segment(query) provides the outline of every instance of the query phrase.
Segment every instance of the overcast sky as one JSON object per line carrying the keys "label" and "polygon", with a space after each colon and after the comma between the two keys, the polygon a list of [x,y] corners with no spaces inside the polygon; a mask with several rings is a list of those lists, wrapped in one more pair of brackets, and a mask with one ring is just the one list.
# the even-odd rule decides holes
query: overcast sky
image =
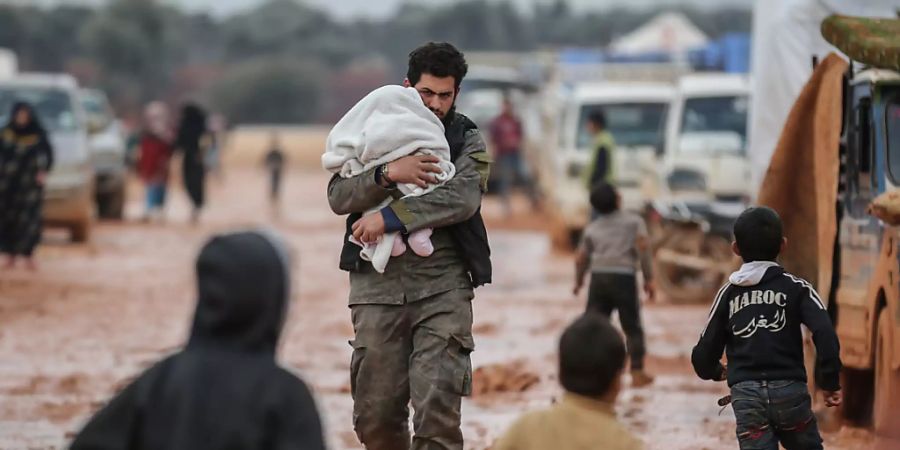
{"label": "overcast sky", "polygon": [[[338,18],[347,19],[358,17],[381,18],[392,15],[404,0],[298,0],[328,11]],[[637,8],[644,8],[671,5],[688,4],[707,7],[711,5],[745,6],[749,8],[752,4],[752,0],[569,0],[570,5],[577,10],[602,9],[618,5],[628,5]],[[256,6],[266,0],[161,0],[192,11],[206,11],[218,16],[224,16]],[[49,5],[63,3],[88,4],[94,5],[103,3],[107,0],[0,0],[0,3],[35,4]],[[529,10],[535,4],[550,3],[554,0],[507,0],[525,10]],[[414,0],[415,3],[426,5],[441,5],[453,0]]]}

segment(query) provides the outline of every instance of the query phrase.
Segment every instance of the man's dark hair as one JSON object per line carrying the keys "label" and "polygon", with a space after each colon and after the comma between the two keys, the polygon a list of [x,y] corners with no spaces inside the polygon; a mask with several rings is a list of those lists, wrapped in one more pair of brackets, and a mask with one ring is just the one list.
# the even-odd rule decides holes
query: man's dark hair
{"label": "man's dark hair", "polygon": [[569,325],[562,335],[559,344],[559,380],[566,391],[589,397],[599,397],[605,395],[625,365],[626,350],[622,337],[605,316],[589,311]]}
{"label": "man's dark hair", "polygon": [[777,213],[772,209],[767,207],[752,207],[745,210],[736,220],[733,227],[733,231],[737,245],[742,257],[745,262],[760,261],[774,261],[780,253],[783,237],[783,228],[781,220]]}
{"label": "man's dark hair", "polygon": [[407,78],[413,87],[420,81],[422,74],[428,74],[441,78],[449,76],[454,77],[455,85],[457,89],[467,73],[468,67],[463,54],[452,45],[445,42],[430,42],[412,51],[409,55]]}
{"label": "man's dark hair", "polygon": [[598,110],[591,112],[588,116],[588,122],[593,124],[597,127],[602,129],[606,129],[606,117],[603,111]]}
{"label": "man's dark hair", "polygon": [[594,185],[590,193],[590,202],[595,211],[601,214],[608,214],[618,210],[618,194],[616,190],[611,184],[601,181]]}

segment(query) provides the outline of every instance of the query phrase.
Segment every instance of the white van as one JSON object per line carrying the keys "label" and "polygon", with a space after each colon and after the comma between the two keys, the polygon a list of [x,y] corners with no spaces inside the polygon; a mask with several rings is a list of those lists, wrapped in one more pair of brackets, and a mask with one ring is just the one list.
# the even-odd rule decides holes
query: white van
{"label": "white van", "polygon": [[77,242],[83,242],[88,238],[93,214],[93,171],[88,146],[87,122],[78,94],[78,85],[73,77],[63,74],[20,74],[10,78],[0,79],[0,123],[7,123],[13,104],[18,101],[25,101],[32,105],[49,136],[54,154],[54,165],[48,177],[44,193],[45,199],[43,210],[45,222],[49,225],[66,227],[71,231],[72,239]]}

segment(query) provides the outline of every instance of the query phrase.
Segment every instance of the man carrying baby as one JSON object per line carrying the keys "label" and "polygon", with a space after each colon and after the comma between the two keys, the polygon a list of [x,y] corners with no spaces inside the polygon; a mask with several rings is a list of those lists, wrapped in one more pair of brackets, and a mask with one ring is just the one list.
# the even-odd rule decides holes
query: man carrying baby
{"label": "man carrying baby", "polygon": [[[405,86],[415,88],[425,105],[442,121],[456,174],[439,184],[437,156],[406,156],[352,177],[333,176],[327,189],[330,206],[337,215],[349,215],[339,267],[350,272],[350,309],[355,334],[351,367],[351,391],[354,401],[354,427],[361,442],[370,450],[462,449],[461,416],[461,397],[471,393],[472,307],[474,288],[490,282],[491,274],[487,237],[480,211],[481,199],[487,183],[490,161],[481,135],[469,118],[455,112],[455,102],[468,67],[462,54],[448,43],[429,43],[411,52]],[[400,232],[401,237],[430,227],[433,252],[425,258],[410,250],[390,259],[382,274],[360,257],[360,247],[350,241],[374,243],[387,233]],[[415,184],[422,188],[440,184],[421,196],[403,196],[396,184]],[[362,214],[384,203],[388,198],[393,200],[378,213]],[[412,439],[408,424],[410,402],[414,411]]]}

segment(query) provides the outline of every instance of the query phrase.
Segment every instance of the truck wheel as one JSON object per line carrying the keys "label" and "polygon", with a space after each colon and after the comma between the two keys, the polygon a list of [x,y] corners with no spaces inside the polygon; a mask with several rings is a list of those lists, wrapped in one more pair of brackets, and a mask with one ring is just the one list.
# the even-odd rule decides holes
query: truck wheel
{"label": "truck wheel", "polygon": [[877,330],[875,364],[875,397],[873,407],[873,421],[876,434],[883,436],[900,437],[900,415],[895,412],[896,405],[900,405],[900,372],[891,368],[891,362],[893,350],[893,325],[889,311],[885,308],[880,312],[877,324]]}
{"label": "truck wheel", "polygon": [[83,243],[87,241],[89,237],[90,231],[90,220],[85,219],[80,222],[74,224],[70,227],[71,237],[72,241],[78,243]]}
{"label": "truck wheel", "polygon": [[[841,406],[841,414],[845,419],[858,426],[863,426],[870,423],[871,417],[874,388],[873,370],[863,370],[848,368],[844,367],[841,373],[841,384],[843,392],[843,402]],[[812,373],[814,363],[808,369],[808,373]]]}

